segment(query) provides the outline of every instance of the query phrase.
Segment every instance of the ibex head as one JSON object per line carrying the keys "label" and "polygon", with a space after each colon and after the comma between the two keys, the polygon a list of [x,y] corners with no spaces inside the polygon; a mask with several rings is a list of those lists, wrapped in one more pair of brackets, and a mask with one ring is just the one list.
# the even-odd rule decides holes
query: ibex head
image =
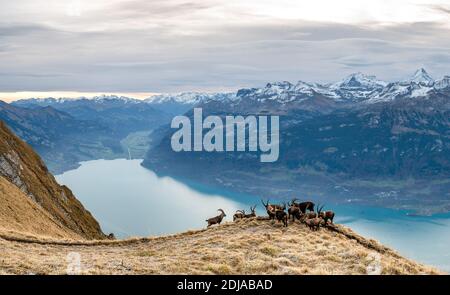
{"label": "ibex head", "polygon": [[290,207],[293,206],[298,199],[296,198],[295,198],[291,200],[288,204]]}
{"label": "ibex head", "polygon": [[221,209],[218,209],[219,213],[220,211],[221,213],[224,217],[226,216],[225,212]]}

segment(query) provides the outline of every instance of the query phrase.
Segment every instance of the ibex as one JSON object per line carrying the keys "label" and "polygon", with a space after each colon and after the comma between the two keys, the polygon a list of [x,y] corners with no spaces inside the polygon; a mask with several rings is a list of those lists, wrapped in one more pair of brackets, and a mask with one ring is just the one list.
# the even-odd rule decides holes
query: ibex
{"label": "ibex", "polygon": [[304,216],[306,219],[310,219],[318,217],[318,213],[314,212],[306,212],[308,213],[304,213]]}
{"label": "ibex", "polygon": [[310,211],[314,211],[315,204],[313,202],[309,201],[298,203],[294,202],[298,199],[293,199],[290,204],[290,206],[294,206],[299,208],[302,213],[306,213],[306,210]]}
{"label": "ibex", "polygon": [[245,210],[244,213],[244,217],[242,218],[249,218],[256,217],[256,212],[255,210],[257,205],[252,206],[254,207],[250,207],[251,213],[249,214],[245,214]]}
{"label": "ibex", "polygon": [[239,219],[245,218],[246,215],[245,210],[237,210],[235,214],[233,216],[233,221],[237,221],[235,220]]}
{"label": "ibex", "polygon": [[265,204],[263,200],[261,200],[261,201],[263,205],[266,209],[267,213],[268,214],[270,219],[275,219],[275,212],[277,209],[281,209],[284,210],[281,205],[279,205],[269,204],[269,199]]}
{"label": "ibex", "polygon": [[309,219],[305,219],[305,224],[312,230],[318,230],[320,226],[323,221],[321,218],[316,217],[316,218]]}
{"label": "ibex", "polygon": [[305,217],[305,224],[312,230],[318,230],[320,226],[323,222],[323,219],[318,216],[320,216],[322,212],[321,211],[323,207],[323,205],[320,209],[318,206],[317,213],[313,213],[315,217],[311,218],[308,217],[308,215],[312,216],[313,215],[312,213],[314,212],[309,212]]}
{"label": "ibex", "polygon": [[[335,214],[333,211],[329,210],[326,211],[322,212],[320,212],[319,216],[321,218],[324,220],[325,224],[327,224],[330,220],[333,225],[333,221]],[[323,205],[320,209],[320,211],[323,209]]]}
{"label": "ibex", "polygon": [[206,221],[208,224],[207,228],[208,227],[210,227],[212,225],[217,224],[221,225],[220,224],[225,216],[226,216],[225,212],[221,209],[219,209],[217,210],[221,212],[221,214],[215,217],[207,219]]}
{"label": "ibex", "polygon": [[294,222],[296,218],[300,220],[302,214],[299,207],[295,206],[291,203],[289,208],[288,209],[288,218],[289,220],[292,216],[292,221]]}
{"label": "ibex", "polygon": [[281,208],[279,208],[275,209],[275,216],[277,220],[278,221],[282,221],[285,227],[289,226],[288,225],[288,216],[286,212],[285,211],[285,207],[287,207],[283,204]]}

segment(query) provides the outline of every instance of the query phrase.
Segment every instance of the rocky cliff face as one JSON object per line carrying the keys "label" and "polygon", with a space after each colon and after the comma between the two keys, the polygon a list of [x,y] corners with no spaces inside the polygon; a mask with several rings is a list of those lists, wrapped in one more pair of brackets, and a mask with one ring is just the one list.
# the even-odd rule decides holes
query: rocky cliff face
{"label": "rocky cliff face", "polygon": [[[75,197],[69,188],[58,184],[41,159],[30,147],[11,132],[1,120],[0,123],[0,176],[15,186],[31,200],[48,213],[60,226],[69,230],[86,239],[100,239],[105,237],[98,223],[94,218]],[[2,194],[9,193],[3,191]]]}

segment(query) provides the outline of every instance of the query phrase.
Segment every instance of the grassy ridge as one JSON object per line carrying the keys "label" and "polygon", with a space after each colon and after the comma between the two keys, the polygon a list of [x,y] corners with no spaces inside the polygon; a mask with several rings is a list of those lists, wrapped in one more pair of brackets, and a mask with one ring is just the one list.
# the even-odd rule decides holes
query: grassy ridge
{"label": "grassy ridge", "polygon": [[286,228],[263,218],[256,218],[232,223],[226,223],[210,229],[191,231],[169,236],[111,241],[56,240],[4,235],[0,237],[0,246],[3,250],[5,259],[0,260],[0,273],[23,273],[62,274],[67,272],[67,255],[74,252],[79,254],[81,259],[81,273],[86,274],[365,274],[379,257],[381,274],[440,274],[438,270],[422,265],[402,257],[397,253],[373,240],[365,239],[345,227],[340,225],[329,228],[323,228],[313,233],[302,224],[296,223]]}

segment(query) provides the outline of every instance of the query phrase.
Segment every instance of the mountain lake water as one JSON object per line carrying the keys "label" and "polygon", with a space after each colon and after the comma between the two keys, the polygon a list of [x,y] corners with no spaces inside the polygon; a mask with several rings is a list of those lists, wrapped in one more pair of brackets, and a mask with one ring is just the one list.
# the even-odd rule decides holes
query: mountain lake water
{"label": "mountain lake water", "polygon": [[[113,232],[117,237],[124,238],[129,237],[171,234],[188,230],[204,228],[206,225],[205,218],[217,215],[217,209],[221,207],[226,213],[225,221],[232,221],[232,216],[237,209],[248,209],[250,205],[258,204],[257,211],[261,216],[265,214],[259,198],[248,195],[236,193],[217,188],[184,182],[168,177],[159,177],[153,172],[141,166],[142,160],[98,160],[83,162],[79,168],[56,176],[59,183],[67,185],[84,205],[99,221],[105,233]],[[450,214],[441,214],[430,217],[408,216],[405,211],[355,205],[332,205],[336,215],[335,222],[349,226],[356,232],[368,238],[373,238],[394,249],[404,256],[435,267],[450,273]]]}

